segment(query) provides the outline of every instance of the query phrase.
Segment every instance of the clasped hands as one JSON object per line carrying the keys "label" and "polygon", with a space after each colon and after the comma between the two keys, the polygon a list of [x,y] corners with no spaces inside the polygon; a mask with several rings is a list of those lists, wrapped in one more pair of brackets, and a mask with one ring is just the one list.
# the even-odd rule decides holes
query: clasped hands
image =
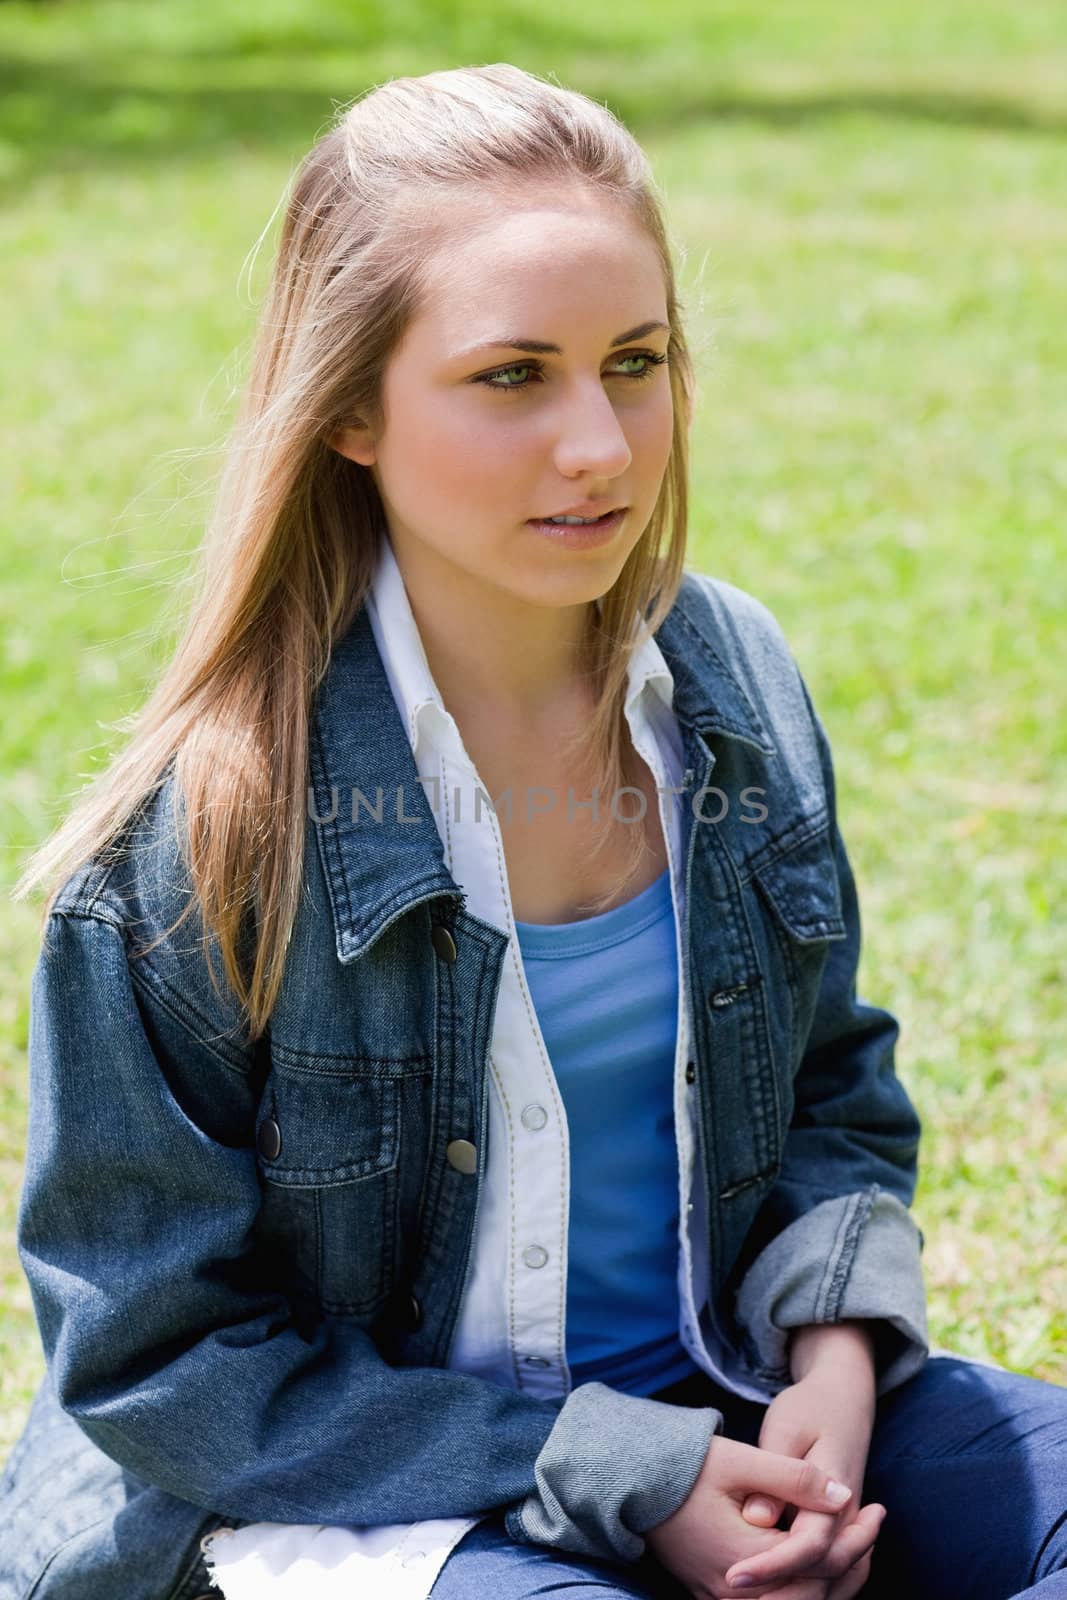
{"label": "clasped hands", "polygon": [[[699,1600],[771,1595],[776,1600],[853,1600],[869,1577],[871,1553],[886,1509],[878,1504],[859,1505],[875,1413],[875,1383],[872,1344],[861,1323],[797,1329],[789,1355],[795,1381],[767,1406],[757,1447],[716,1435],[689,1497],[671,1517],[643,1535],[654,1556]],[[842,1505],[826,1493],[835,1481],[850,1492]],[[787,1532],[775,1527],[786,1508],[796,1508]]]}

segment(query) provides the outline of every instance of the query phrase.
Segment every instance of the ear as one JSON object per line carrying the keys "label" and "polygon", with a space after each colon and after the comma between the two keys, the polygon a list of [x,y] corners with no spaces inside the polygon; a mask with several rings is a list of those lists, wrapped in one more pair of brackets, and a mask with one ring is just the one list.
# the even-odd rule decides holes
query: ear
{"label": "ear", "polygon": [[376,457],[375,448],[370,429],[363,425],[345,427],[334,432],[328,439],[330,446],[348,459],[368,467],[374,464]]}

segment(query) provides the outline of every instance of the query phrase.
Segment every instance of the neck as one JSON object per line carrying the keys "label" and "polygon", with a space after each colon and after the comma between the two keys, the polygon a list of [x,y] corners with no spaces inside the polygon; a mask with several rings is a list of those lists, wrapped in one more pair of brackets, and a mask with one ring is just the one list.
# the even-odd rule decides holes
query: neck
{"label": "neck", "polygon": [[564,606],[535,605],[496,589],[488,595],[484,586],[453,568],[433,570],[425,562],[409,563],[393,548],[432,676],[447,707],[458,717],[465,710],[495,722],[511,722],[528,728],[550,724],[561,708],[589,703],[593,692],[585,677],[583,659],[587,630],[595,608],[592,600]]}

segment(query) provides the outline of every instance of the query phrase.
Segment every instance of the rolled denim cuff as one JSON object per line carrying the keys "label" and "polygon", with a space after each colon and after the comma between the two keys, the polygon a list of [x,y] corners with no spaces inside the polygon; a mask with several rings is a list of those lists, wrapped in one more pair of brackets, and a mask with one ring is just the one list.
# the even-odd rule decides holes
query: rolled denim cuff
{"label": "rolled denim cuff", "polygon": [[691,1492],[714,1435],[722,1429],[722,1413],[714,1408],[690,1408],[623,1393],[599,1382],[586,1382],[568,1395],[534,1464],[537,1490],[507,1509],[504,1519],[507,1532],[518,1543],[546,1545],[588,1556],[628,1563],[636,1561],[644,1554],[645,1542],[639,1535],[674,1514]]}
{"label": "rolled denim cuff", "polygon": [[781,1231],[752,1263],[738,1290],[735,1305],[737,1321],[746,1345],[745,1357],[759,1379],[778,1390],[792,1382],[788,1359],[789,1332],[796,1327],[860,1319],[876,1321],[876,1395],[880,1397],[915,1375],[929,1355],[925,1292],[921,1262],[922,1236],[909,1211],[898,1198],[875,1184],[862,1191],[823,1201]]}

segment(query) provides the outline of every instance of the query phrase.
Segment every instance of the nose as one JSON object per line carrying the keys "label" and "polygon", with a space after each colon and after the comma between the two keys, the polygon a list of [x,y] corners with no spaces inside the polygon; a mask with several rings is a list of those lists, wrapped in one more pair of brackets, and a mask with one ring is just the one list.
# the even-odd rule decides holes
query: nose
{"label": "nose", "polygon": [[577,384],[570,397],[562,406],[555,453],[555,462],[561,474],[569,478],[583,476],[610,479],[625,471],[632,461],[632,453],[611,399],[597,379],[587,384]]}

